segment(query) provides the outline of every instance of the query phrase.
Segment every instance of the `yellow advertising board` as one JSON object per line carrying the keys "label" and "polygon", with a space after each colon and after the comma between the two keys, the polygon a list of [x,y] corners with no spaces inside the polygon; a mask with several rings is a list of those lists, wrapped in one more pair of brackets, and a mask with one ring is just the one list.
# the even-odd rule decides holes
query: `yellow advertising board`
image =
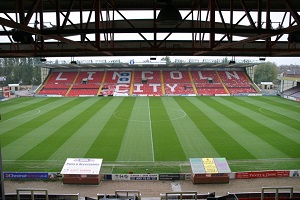
{"label": "yellow advertising board", "polygon": [[214,164],[214,162],[213,158],[202,158],[202,162],[205,164]]}
{"label": "yellow advertising board", "polygon": [[193,174],[206,174],[231,173],[230,167],[229,166],[226,160],[226,158],[190,158],[191,169]]}
{"label": "yellow advertising board", "polygon": [[202,158],[202,160],[206,173],[218,173],[218,170],[216,166],[213,158]]}

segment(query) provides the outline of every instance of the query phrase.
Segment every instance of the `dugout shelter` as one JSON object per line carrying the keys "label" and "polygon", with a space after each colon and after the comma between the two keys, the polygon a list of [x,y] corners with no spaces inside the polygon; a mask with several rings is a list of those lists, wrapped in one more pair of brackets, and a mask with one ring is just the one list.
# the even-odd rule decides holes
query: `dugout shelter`
{"label": "dugout shelter", "polygon": [[103,159],[85,158],[67,158],[63,167],[61,171],[62,177],[62,182],[65,184],[99,184],[101,180],[101,168]]}
{"label": "dugout shelter", "polygon": [[227,158],[190,158],[191,173],[192,181],[194,184],[203,183],[229,183],[229,173],[231,173],[231,171],[226,159]]}

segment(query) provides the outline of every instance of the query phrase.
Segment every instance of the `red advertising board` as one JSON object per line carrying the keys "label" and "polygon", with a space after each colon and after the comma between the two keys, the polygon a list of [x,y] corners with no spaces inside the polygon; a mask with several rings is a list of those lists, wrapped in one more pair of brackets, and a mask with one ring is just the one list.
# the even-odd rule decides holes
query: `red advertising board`
{"label": "red advertising board", "polygon": [[263,178],[280,177],[289,177],[290,171],[285,171],[281,170],[283,171],[266,171],[248,172],[237,172],[236,175],[236,179],[244,179],[259,178]]}

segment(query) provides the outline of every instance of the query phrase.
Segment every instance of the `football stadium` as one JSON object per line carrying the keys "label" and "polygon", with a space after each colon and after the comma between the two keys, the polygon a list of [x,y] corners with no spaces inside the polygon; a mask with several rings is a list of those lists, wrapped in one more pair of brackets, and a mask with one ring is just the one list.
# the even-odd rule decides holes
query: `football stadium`
{"label": "football stadium", "polygon": [[[64,1],[29,1],[4,2],[5,10],[0,11],[5,17],[0,17],[4,35],[11,40],[0,45],[0,57],[40,57],[40,62],[34,64],[41,68],[41,84],[29,90],[20,91],[19,84],[6,85],[6,76],[1,76],[2,98],[0,105],[0,139],[1,199],[124,199],[158,199],[300,199],[300,74],[283,73],[278,75],[278,85],[265,86],[257,85],[254,81],[255,68],[265,62],[266,57],[298,57],[300,52],[298,47],[300,18],[297,12],[300,3],[292,1],[234,1],[172,1],[168,0],[142,1]],[[131,19],[125,16],[126,11],[134,11],[145,10],[145,15],[150,11],[155,19]],[[43,17],[47,12],[56,13],[56,26],[47,27]],[[212,190],[232,184],[236,189],[220,195]],[[156,196],[143,196],[144,191],[151,185],[158,187]],[[141,39],[117,39],[119,34],[138,35]],[[98,192],[81,196],[79,190],[87,190],[97,186]],[[189,34],[192,39],[168,39],[171,35]],[[255,193],[250,183],[263,179],[276,181],[265,183],[256,182]],[[280,13],[280,22],[271,21],[273,13]],[[242,13],[240,21],[234,22],[233,12]],[[75,25],[70,16],[74,12],[80,14]],[[50,184],[60,184],[58,191],[53,192]],[[178,17],[179,10],[187,12],[186,17]],[[6,13],[14,13],[18,15],[16,21]],[[80,187],[77,193],[68,189],[73,186]],[[250,25],[239,24],[246,17]],[[240,185],[244,181],[246,186],[240,190],[235,184]],[[215,56],[225,56],[227,59],[216,59]],[[57,57],[66,57],[62,60],[50,59]],[[114,14],[120,16],[121,20],[114,19]],[[165,182],[172,188],[164,189]],[[200,190],[209,185],[209,191]],[[90,59],[77,59],[80,55]],[[168,10],[167,16],[162,14],[164,10]],[[153,34],[150,40],[146,34]],[[30,23],[35,17],[35,24]],[[138,185],[129,186],[133,182]],[[260,59],[254,60],[254,55]]]}

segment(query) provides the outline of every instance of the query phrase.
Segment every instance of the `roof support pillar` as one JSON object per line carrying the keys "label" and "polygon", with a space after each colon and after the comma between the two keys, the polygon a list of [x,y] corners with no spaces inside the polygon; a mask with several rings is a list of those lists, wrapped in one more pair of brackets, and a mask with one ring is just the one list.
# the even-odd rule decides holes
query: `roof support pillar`
{"label": "roof support pillar", "polygon": [[[211,0],[213,1],[210,1],[210,10],[209,8],[210,12],[210,28],[213,29],[215,28],[215,0]],[[211,32],[210,35],[210,39],[209,46],[210,48],[214,48],[215,44],[215,33]]]}

